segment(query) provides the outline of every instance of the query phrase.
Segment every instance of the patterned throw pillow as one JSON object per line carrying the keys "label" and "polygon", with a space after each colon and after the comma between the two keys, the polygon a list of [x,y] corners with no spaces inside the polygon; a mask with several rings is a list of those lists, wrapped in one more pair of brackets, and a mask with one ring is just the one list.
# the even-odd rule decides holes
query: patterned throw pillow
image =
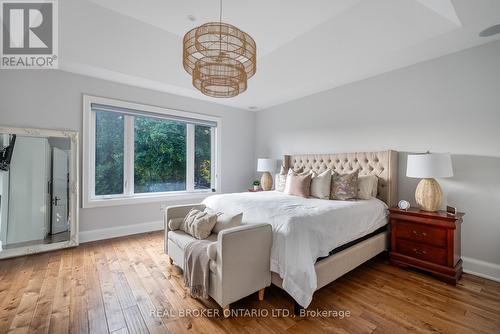
{"label": "patterned throw pillow", "polygon": [[280,173],[276,175],[276,188],[275,186],[276,191],[284,192],[285,188],[287,174],[285,170],[284,166],[281,166]]}
{"label": "patterned throw pillow", "polygon": [[339,174],[335,172],[332,178],[332,181],[330,198],[334,200],[349,200],[357,198],[358,186],[358,177],[359,171],[357,170],[352,173],[348,174]]}
{"label": "patterned throw pillow", "polygon": [[211,234],[212,230],[217,222],[217,214],[213,214],[195,209],[191,209],[184,219],[182,223],[180,224],[179,229],[185,232],[198,239],[205,239]]}

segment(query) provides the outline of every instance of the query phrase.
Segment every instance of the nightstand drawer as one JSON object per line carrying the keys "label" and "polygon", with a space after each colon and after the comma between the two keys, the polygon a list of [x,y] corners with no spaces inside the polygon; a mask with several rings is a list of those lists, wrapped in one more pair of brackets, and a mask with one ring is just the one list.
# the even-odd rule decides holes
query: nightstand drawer
{"label": "nightstand drawer", "polygon": [[404,255],[416,258],[422,260],[442,265],[446,265],[446,249],[436,247],[421,243],[409,241],[408,240],[398,239],[397,244],[397,252]]}
{"label": "nightstand drawer", "polygon": [[416,242],[423,243],[440,247],[447,247],[447,234],[445,229],[437,227],[433,227],[407,222],[402,221],[398,221],[396,232],[396,237]]}

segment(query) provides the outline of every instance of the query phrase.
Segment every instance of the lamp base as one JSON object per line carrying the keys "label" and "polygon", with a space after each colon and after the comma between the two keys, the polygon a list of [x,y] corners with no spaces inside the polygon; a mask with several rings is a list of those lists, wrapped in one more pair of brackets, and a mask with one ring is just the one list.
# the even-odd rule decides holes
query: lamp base
{"label": "lamp base", "polygon": [[264,191],[268,191],[272,189],[273,181],[273,180],[272,176],[270,172],[264,172],[261,177],[261,186]]}
{"label": "lamp base", "polygon": [[416,201],[421,210],[433,212],[438,211],[441,204],[443,195],[442,190],[439,184],[435,179],[431,178],[423,178],[419,183],[416,189],[415,196]]}

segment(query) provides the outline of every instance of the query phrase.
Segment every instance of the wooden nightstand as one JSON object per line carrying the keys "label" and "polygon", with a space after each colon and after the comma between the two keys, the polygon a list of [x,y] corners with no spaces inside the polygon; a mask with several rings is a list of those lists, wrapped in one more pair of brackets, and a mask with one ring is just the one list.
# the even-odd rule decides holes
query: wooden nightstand
{"label": "wooden nightstand", "polygon": [[390,260],[391,264],[402,267],[412,267],[427,271],[438,278],[452,284],[456,284],[462,273],[461,246],[461,226],[464,214],[450,215],[443,211],[435,212],[427,212],[416,209],[403,210],[398,208],[390,208],[391,239]]}

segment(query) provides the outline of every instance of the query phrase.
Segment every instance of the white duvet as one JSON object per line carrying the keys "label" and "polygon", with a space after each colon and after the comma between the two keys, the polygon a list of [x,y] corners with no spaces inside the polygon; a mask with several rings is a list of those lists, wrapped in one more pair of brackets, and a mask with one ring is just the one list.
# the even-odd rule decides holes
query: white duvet
{"label": "white duvet", "polygon": [[279,274],[283,281],[283,287],[301,306],[306,307],[310,304],[314,292],[317,286],[317,279],[314,265],[317,258],[328,255],[330,251],[338,247],[374,231],[387,223],[387,207],[385,203],[375,198],[369,200],[347,201],[326,200],[297,197],[274,191],[222,194],[208,197],[202,202],[207,206],[215,210],[223,212],[243,212],[243,223],[268,223],[272,225],[273,233],[273,242],[271,254],[271,270]]}

